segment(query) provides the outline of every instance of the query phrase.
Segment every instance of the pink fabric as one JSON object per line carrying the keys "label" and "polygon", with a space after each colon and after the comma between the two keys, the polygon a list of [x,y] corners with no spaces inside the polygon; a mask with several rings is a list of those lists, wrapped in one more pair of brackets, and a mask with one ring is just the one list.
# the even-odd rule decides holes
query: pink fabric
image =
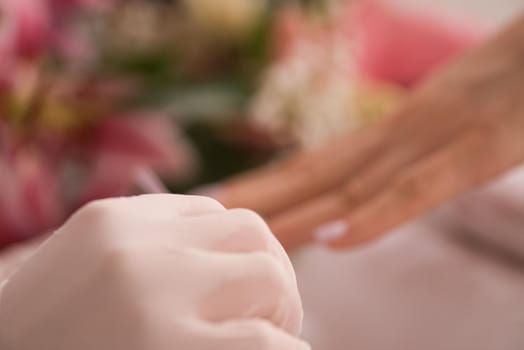
{"label": "pink fabric", "polygon": [[428,74],[432,70],[445,63],[450,59],[476,45],[485,37],[485,30],[467,23],[459,23],[443,16],[417,12],[410,13],[402,10],[391,1],[387,4],[385,0],[359,0],[352,10],[353,14],[349,23],[351,30],[352,39],[355,45],[357,65],[362,74],[371,78],[389,81],[409,86],[415,83]]}
{"label": "pink fabric", "polygon": [[310,248],[295,257],[294,261],[305,310],[305,336],[315,349],[338,350],[356,349],[369,350],[491,350],[495,349],[514,350],[524,349],[524,246],[524,167],[487,188],[471,193],[429,215],[401,228],[373,244],[351,251],[335,254],[323,248]]}
{"label": "pink fabric", "polygon": [[298,52],[301,45],[315,45],[330,50],[333,39],[347,38],[357,71],[365,78],[377,79],[406,86],[410,86],[422,79],[432,71],[458,55],[480,43],[487,35],[486,28],[463,21],[455,20],[443,13],[434,14],[429,11],[409,11],[402,9],[394,1],[382,0],[357,0],[342,6],[335,16],[326,22],[316,21],[298,7],[286,7],[276,18],[274,29],[274,51],[277,59],[283,59]]}

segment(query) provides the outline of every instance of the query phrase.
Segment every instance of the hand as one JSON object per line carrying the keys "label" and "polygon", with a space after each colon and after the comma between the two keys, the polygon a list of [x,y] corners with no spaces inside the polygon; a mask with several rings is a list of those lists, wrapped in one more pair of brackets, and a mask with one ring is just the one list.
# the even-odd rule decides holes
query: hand
{"label": "hand", "polygon": [[452,197],[485,183],[524,161],[524,100],[522,93],[524,78],[524,16],[511,26],[482,47],[448,66],[419,87],[400,110],[389,118],[368,129],[335,141],[321,149],[305,152],[286,162],[228,182],[214,196],[229,207],[248,207],[262,214],[285,247],[290,249],[317,239],[328,242],[333,247],[346,247],[364,243],[442,203]]}
{"label": "hand", "polygon": [[48,235],[44,234],[43,236],[37,237],[28,241],[23,242],[15,244],[11,246],[0,251],[0,283],[6,279],[24,263],[28,260],[40,245],[44,242]]}
{"label": "hand", "polygon": [[461,197],[429,215],[403,227],[374,244],[340,254],[333,254],[323,249],[306,249],[297,257],[295,264],[307,317],[304,335],[315,349],[343,350],[352,349],[424,350],[489,350],[498,349],[511,350],[524,349],[524,302],[524,209],[524,167],[492,185]]}
{"label": "hand", "polygon": [[191,350],[222,349],[226,350],[264,349],[287,350],[308,349],[307,345],[296,338],[301,328],[302,309],[293,270],[286,255],[263,221],[255,214],[246,210],[227,210],[209,198],[168,195],[153,195],[93,202],[79,211],[41,247],[6,283],[0,299],[0,348],[4,350],[148,350],[184,349]]}

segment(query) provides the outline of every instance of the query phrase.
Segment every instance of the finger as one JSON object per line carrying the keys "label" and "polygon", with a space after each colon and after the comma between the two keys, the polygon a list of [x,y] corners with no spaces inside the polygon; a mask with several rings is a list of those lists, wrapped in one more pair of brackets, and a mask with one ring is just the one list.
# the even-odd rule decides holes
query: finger
{"label": "finger", "polygon": [[269,218],[269,224],[284,247],[288,250],[294,249],[315,239],[330,239],[342,229],[340,224],[333,225],[323,228],[317,232],[312,230],[326,223],[343,217],[359,203],[371,198],[387,186],[393,174],[400,169],[405,161],[406,155],[403,147],[391,147],[370,164],[356,172],[346,188],[342,185],[338,188],[292,208]]}
{"label": "finger", "polygon": [[221,186],[221,189],[213,196],[227,207],[246,207],[256,211],[265,216],[285,209],[335,187],[344,181],[352,171],[356,171],[363,165],[374,158],[385,144],[383,135],[385,128],[377,126],[344,137],[319,150],[308,151],[290,160],[263,170],[259,170],[232,180]]}
{"label": "finger", "polygon": [[199,325],[197,332],[198,344],[195,349],[201,350],[216,349],[239,350],[310,350],[311,348],[307,343],[279,329],[266,321],[252,319],[254,320],[240,320],[214,324]]}
{"label": "finger", "polygon": [[[324,241],[339,241],[333,245],[342,246],[363,243],[408,220],[449,198],[488,180],[504,167],[487,161],[489,154],[501,163],[511,162],[509,158],[503,154],[503,149],[485,129],[475,129],[459,136],[456,141],[440,151],[431,153],[417,161],[395,168],[396,162],[380,161],[380,165],[390,163],[392,167],[380,166],[360,175],[363,179],[357,182],[353,179],[346,191],[335,191],[269,220],[271,227],[284,246],[288,249],[316,240]],[[491,141],[492,147],[486,147],[486,143]]]}
{"label": "finger", "polygon": [[349,203],[344,196],[338,193],[332,191],[324,195],[314,199],[304,204],[293,208],[269,219],[268,223],[277,238],[285,249],[288,252],[300,247],[315,242],[315,229],[320,226],[326,223],[335,221],[345,216],[349,210]]}
{"label": "finger", "polygon": [[[343,183],[335,183],[335,187],[325,187],[315,195],[289,207],[282,208],[268,217],[269,224],[284,247],[289,250],[310,242],[317,236],[324,238],[331,238],[341,231],[342,224],[331,225],[316,232],[311,230],[331,220],[342,217],[356,205],[374,196],[387,186],[393,175],[415,159],[421,158],[432,149],[437,148],[438,138],[424,135],[432,132],[426,127],[419,127],[425,123],[417,119],[407,124],[403,133],[413,132],[411,124],[416,124],[423,132],[416,135],[410,142],[406,142],[406,138],[398,138],[398,129],[392,121],[399,115],[394,115],[377,127],[378,131],[360,134],[359,142],[370,142],[375,147],[369,149],[369,153],[363,152],[359,155],[366,156],[351,169],[347,168],[342,173],[345,181],[350,178],[349,186],[345,189]],[[449,133],[449,129],[453,130],[458,126],[454,124],[443,127],[439,135]],[[321,165],[330,161],[333,157],[325,159],[315,159]],[[373,140],[373,136],[381,134],[381,138]],[[334,162],[341,163],[341,159],[334,159]],[[338,144],[337,147],[347,147],[347,145]],[[280,195],[286,195],[285,191],[280,191]],[[256,177],[254,181],[260,181],[260,177]],[[342,167],[352,164],[348,162]],[[279,208],[277,203],[273,208]],[[317,167],[322,171],[322,167]]]}
{"label": "finger", "polygon": [[192,247],[225,252],[253,252],[258,251],[262,252],[275,253],[275,241],[270,230],[261,217],[254,212],[246,209],[233,209],[227,211],[186,218],[177,221],[177,227],[176,238],[185,244]]}
{"label": "finger", "polygon": [[459,137],[445,148],[404,169],[401,173],[396,176],[391,186],[372,199],[361,204],[348,215],[344,219],[350,231],[340,239],[336,240],[330,244],[336,248],[358,245],[373,239],[401,224],[419,215],[458,194],[482,184],[501,173],[503,169],[507,169],[510,163],[518,164],[519,160],[508,155],[496,138],[497,136],[488,128],[478,128],[467,132]]}
{"label": "finger", "polygon": [[173,241],[166,241],[160,246],[158,242],[149,241],[145,242],[128,242],[112,254],[111,261],[118,269],[119,278],[128,271],[132,271],[134,276],[141,275],[139,284],[132,282],[133,288],[129,291],[134,295],[150,294],[152,296],[147,302],[151,305],[165,309],[165,305],[173,305],[177,311],[183,314],[192,314],[201,319],[211,322],[220,322],[235,319],[253,318],[264,319],[292,334],[298,334],[301,328],[302,316],[302,308],[296,281],[290,277],[280,263],[270,254],[261,252],[236,254],[204,251],[181,246]]}
{"label": "finger", "polygon": [[279,262],[273,257],[266,253],[230,254],[206,254],[207,269],[212,269],[216,277],[212,286],[205,296],[201,305],[200,316],[204,319],[211,322],[221,322],[234,319],[243,319],[256,318],[268,320],[276,326],[292,334],[298,334],[301,328],[302,314],[302,308],[295,280],[291,279]]}
{"label": "finger", "polygon": [[[294,280],[295,276],[293,268],[288,256],[265,222],[259,215],[252,211],[245,209],[233,209],[224,212],[220,212],[203,215],[196,217],[188,217],[181,220],[177,219],[177,226],[176,239],[182,241],[183,244],[191,247],[215,251],[235,253],[247,252],[267,252],[276,258],[286,270],[289,278]],[[173,237],[173,233],[166,229],[166,235]]]}

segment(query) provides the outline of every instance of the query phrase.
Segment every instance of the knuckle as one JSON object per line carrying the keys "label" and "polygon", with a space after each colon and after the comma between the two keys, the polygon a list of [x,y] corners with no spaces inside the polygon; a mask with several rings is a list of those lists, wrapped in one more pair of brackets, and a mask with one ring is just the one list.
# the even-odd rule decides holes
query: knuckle
{"label": "knuckle", "polygon": [[106,276],[109,275],[108,281],[119,281],[128,280],[135,272],[135,267],[137,260],[140,260],[139,255],[141,254],[139,248],[132,245],[119,242],[114,242],[104,249],[101,256],[100,266]]}
{"label": "knuckle", "polygon": [[230,212],[234,213],[238,220],[246,223],[247,224],[254,226],[265,226],[265,223],[261,216],[255,212],[249,209],[245,209],[242,208],[238,209],[234,209]]}
{"label": "knuckle", "polygon": [[125,316],[133,324],[138,323],[143,323],[149,320],[149,306],[144,302],[148,299],[144,297],[147,289],[144,289],[147,278],[146,272],[147,268],[143,268],[140,263],[144,261],[140,256],[140,249],[129,244],[118,244],[111,247],[107,247],[100,252],[91,283],[93,289],[102,292],[107,301],[113,300],[114,302],[110,307],[117,313]]}
{"label": "knuckle", "polygon": [[251,348],[255,350],[268,350],[272,348],[272,335],[273,329],[270,323],[266,321],[259,320],[255,320],[250,324],[248,332],[247,337],[250,343]]}
{"label": "knuckle", "polygon": [[131,259],[131,254],[130,249],[124,246],[117,246],[115,245],[106,249],[102,255],[102,262],[103,267],[107,270],[121,272],[127,265]]}
{"label": "knuckle", "polygon": [[268,253],[264,252],[252,252],[249,257],[250,261],[249,265],[256,271],[265,271],[272,272],[275,270],[279,269],[278,263],[273,256]]}
{"label": "knuckle", "polygon": [[271,285],[271,290],[276,294],[281,294],[285,292],[287,283],[286,275],[284,270],[277,260],[270,254],[263,252],[256,252],[251,254],[251,260],[248,264],[250,273],[251,273],[257,278]]}
{"label": "knuckle", "polygon": [[233,209],[231,212],[237,223],[240,229],[247,231],[247,233],[254,234],[265,239],[270,232],[269,228],[264,220],[260,215],[253,211],[248,209]]}
{"label": "knuckle", "polygon": [[184,201],[188,199],[189,198],[195,201],[195,204],[201,205],[202,207],[206,207],[210,209],[219,210],[225,210],[225,208],[220,202],[213,198],[204,196],[194,195],[192,196],[187,196],[183,198]]}
{"label": "knuckle", "polygon": [[110,200],[98,200],[91,202],[87,204],[78,211],[75,215],[76,219],[82,220],[91,224],[97,227],[103,226],[109,222],[114,216],[118,214],[116,200],[112,199]]}
{"label": "knuckle", "polygon": [[90,202],[81,208],[79,212],[80,215],[86,215],[94,218],[105,215],[109,211],[113,208],[113,200],[96,200],[91,202]]}
{"label": "knuckle", "polygon": [[[165,309],[159,307],[148,301],[144,301],[139,303],[134,303],[134,320],[137,326],[137,328],[141,330],[143,336],[152,341],[160,334],[162,335],[169,334],[176,334],[177,338],[187,337],[191,330],[189,326],[187,318],[176,314],[170,315],[168,320],[166,320],[165,313]],[[193,333],[189,336],[195,336]],[[145,350],[150,347],[144,347]],[[165,328],[169,326],[169,330]]]}
{"label": "knuckle", "polygon": [[116,223],[121,222],[118,217],[122,216],[121,210],[117,206],[114,199],[109,200],[100,200],[91,202],[87,204],[74,213],[71,217],[63,226],[59,231],[75,237],[85,244],[90,247],[94,245],[97,247],[110,244],[114,241],[119,227]]}

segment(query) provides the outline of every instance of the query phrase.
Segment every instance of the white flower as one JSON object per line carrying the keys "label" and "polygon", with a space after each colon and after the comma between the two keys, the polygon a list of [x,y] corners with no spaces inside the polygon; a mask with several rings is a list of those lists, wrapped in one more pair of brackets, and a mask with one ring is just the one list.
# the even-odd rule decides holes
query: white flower
{"label": "white flower", "polygon": [[204,29],[218,36],[235,37],[243,35],[254,27],[267,7],[269,0],[183,0],[186,6],[195,22]]}

